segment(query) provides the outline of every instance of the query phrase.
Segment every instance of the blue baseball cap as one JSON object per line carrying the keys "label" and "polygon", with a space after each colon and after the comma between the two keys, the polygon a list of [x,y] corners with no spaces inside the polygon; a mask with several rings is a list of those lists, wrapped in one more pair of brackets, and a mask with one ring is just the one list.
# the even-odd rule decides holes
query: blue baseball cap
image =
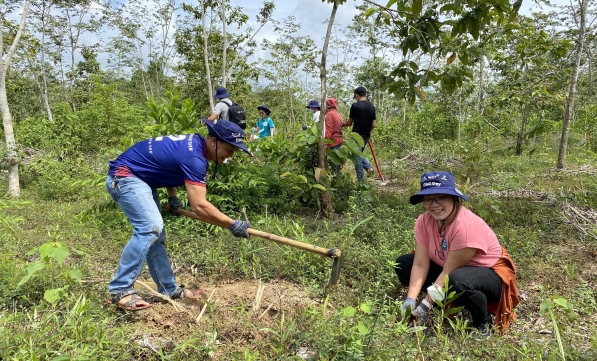
{"label": "blue baseball cap", "polygon": [[230,144],[237,147],[245,152],[251,156],[253,155],[244,144],[245,134],[243,130],[236,124],[230,121],[226,120],[218,120],[216,124],[207,119],[203,119],[208,129],[208,134],[223,142]]}
{"label": "blue baseball cap", "polygon": [[469,198],[456,188],[456,186],[453,175],[449,172],[443,171],[433,171],[425,173],[421,177],[421,190],[410,198],[410,203],[414,205],[422,202],[425,195],[444,194],[455,196],[467,201]]}

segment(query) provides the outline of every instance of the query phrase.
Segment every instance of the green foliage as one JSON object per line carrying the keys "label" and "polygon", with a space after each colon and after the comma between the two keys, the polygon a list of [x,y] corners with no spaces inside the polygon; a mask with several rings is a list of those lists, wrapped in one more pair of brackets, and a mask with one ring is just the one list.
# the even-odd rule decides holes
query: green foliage
{"label": "green foliage", "polygon": [[148,115],[154,122],[154,124],[146,127],[145,131],[152,136],[181,134],[196,133],[199,126],[199,116],[196,111],[194,102],[188,98],[181,102],[177,93],[167,91],[164,98],[157,100],[152,98],[146,102],[149,109]]}
{"label": "green foliage", "polygon": [[[48,272],[48,268],[54,267],[57,268],[61,278],[67,281],[67,284],[62,287],[49,289],[45,289],[43,299],[55,307],[57,303],[67,295],[68,283],[73,281],[82,282],[82,273],[79,269],[68,267],[62,264],[69,255],[70,251],[66,246],[59,242],[49,242],[43,244],[37,249],[32,250],[25,255],[30,256],[36,255],[39,252],[40,261],[30,263],[25,267],[26,275],[22,277],[17,286],[18,288],[26,284],[33,278],[40,277],[38,273],[45,269],[49,274],[54,274],[57,272]],[[73,251],[80,256],[86,255],[85,252],[74,249]],[[57,266],[54,266],[54,261]]]}

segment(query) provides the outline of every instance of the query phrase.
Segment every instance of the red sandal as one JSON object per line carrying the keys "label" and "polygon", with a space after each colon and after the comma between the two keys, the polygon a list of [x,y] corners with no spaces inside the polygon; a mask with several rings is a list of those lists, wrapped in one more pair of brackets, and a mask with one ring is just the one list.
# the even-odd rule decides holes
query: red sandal
{"label": "red sandal", "polygon": [[[137,291],[133,289],[133,290],[126,291],[118,294],[114,294],[111,298],[106,299],[107,303],[111,305],[115,305],[124,310],[131,311],[137,311],[149,308],[153,305],[146,302],[141,297],[137,295]],[[121,303],[122,299],[128,296],[131,296],[129,300],[125,302]],[[144,302],[140,304],[140,302]]]}

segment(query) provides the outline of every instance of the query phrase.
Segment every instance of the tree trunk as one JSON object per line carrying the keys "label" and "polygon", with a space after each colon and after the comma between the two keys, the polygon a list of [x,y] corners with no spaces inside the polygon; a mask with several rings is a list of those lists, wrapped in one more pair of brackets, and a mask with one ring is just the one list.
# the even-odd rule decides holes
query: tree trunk
{"label": "tree trunk", "polygon": [[[41,54],[41,73],[43,86],[43,90],[42,95],[44,103],[48,117],[49,122],[53,123],[53,117],[51,109],[49,105],[47,79],[45,68],[45,55],[46,47],[45,43],[46,23],[45,13],[46,9],[44,0],[42,7],[42,31]],[[50,4],[48,8],[48,15],[50,8],[49,10]]]}
{"label": "tree trunk", "polygon": [[522,116],[521,126],[517,137],[516,148],[516,155],[521,155],[522,153],[522,147],[524,139],[524,133],[527,120],[526,114],[525,111],[525,107],[523,104],[521,107],[521,118]]}
{"label": "tree trunk", "polygon": [[562,133],[557,163],[557,169],[563,169],[565,164],[568,139],[570,122],[574,109],[574,105],[581,57],[584,46],[586,25],[586,15],[589,0],[581,0],[580,7],[580,26],[576,52],[575,62],[573,68],[569,94],[564,117]]}
{"label": "tree trunk", "polygon": [[212,85],[212,81],[210,72],[208,50],[208,34],[206,29],[205,10],[205,0],[200,0],[201,5],[202,23],[202,29],[204,44],[204,59],[206,71],[207,84],[208,88],[210,108],[210,112],[214,107],[213,92]]}
{"label": "tree trunk", "polygon": [[22,34],[30,3],[30,0],[26,0],[18,30],[16,35],[6,56],[6,62],[2,57],[4,53],[3,32],[4,25],[0,23],[0,111],[2,115],[7,151],[7,159],[9,167],[8,176],[8,192],[11,196],[16,197],[20,196],[20,191],[18,167],[18,159],[11,115],[8,103],[6,89],[6,76],[10,63],[12,57]]}
{"label": "tree trunk", "polygon": [[484,71],[484,67],[485,57],[483,56],[482,55],[480,63],[479,76],[478,90],[477,105],[477,111],[479,115],[482,115],[483,113],[484,85],[483,83]]}
{"label": "tree trunk", "polygon": [[223,37],[223,49],[222,70],[222,86],[226,88],[227,78],[227,42],[226,23],[225,8],[226,0],[221,0],[221,10],[220,8],[221,14],[222,27]]}
{"label": "tree trunk", "polygon": [[[323,132],[325,131],[326,99],[327,90],[326,89],[326,61],[329,42],[338,6],[338,0],[334,0],[332,11],[329,22],[323,48],[320,66],[321,94],[321,106],[319,126],[321,127],[320,138],[318,145],[319,166],[327,175],[328,165],[327,160],[325,140]],[[323,213],[326,217],[331,217],[333,213],[330,189],[330,183],[327,177],[325,186],[326,190],[321,192],[321,206]]]}

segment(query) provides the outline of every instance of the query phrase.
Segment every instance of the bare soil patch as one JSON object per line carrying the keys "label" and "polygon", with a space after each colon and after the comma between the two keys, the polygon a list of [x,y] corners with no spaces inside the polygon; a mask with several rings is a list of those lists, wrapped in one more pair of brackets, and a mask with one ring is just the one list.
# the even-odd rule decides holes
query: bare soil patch
{"label": "bare soil patch", "polygon": [[[192,335],[203,338],[207,333],[217,329],[217,339],[219,344],[242,345],[250,343],[257,339],[263,339],[268,335],[262,328],[276,328],[280,321],[280,315],[284,313],[285,318],[291,318],[302,310],[319,304],[318,300],[311,298],[300,286],[280,280],[272,280],[268,282],[261,282],[257,280],[240,280],[208,283],[201,287],[204,291],[202,298],[177,300],[188,312],[175,311],[173,305],[152,297],[149,293],[139,287],[139,292],[144,298],[154,303],[153,307],[135,313],[134,316],[140,324],[137,330],[137,341],[140,345],[153,348],[159,343],[171,347],[188,339]],[[205,311],[198,322],[197,319],[205,305]],[[149,285],[155,287],[151,281],[142,281]],[[185,284],[190,285],[197,282],[189,280]],[[213,293],[211,300],[206,304],[207,298]]]}

